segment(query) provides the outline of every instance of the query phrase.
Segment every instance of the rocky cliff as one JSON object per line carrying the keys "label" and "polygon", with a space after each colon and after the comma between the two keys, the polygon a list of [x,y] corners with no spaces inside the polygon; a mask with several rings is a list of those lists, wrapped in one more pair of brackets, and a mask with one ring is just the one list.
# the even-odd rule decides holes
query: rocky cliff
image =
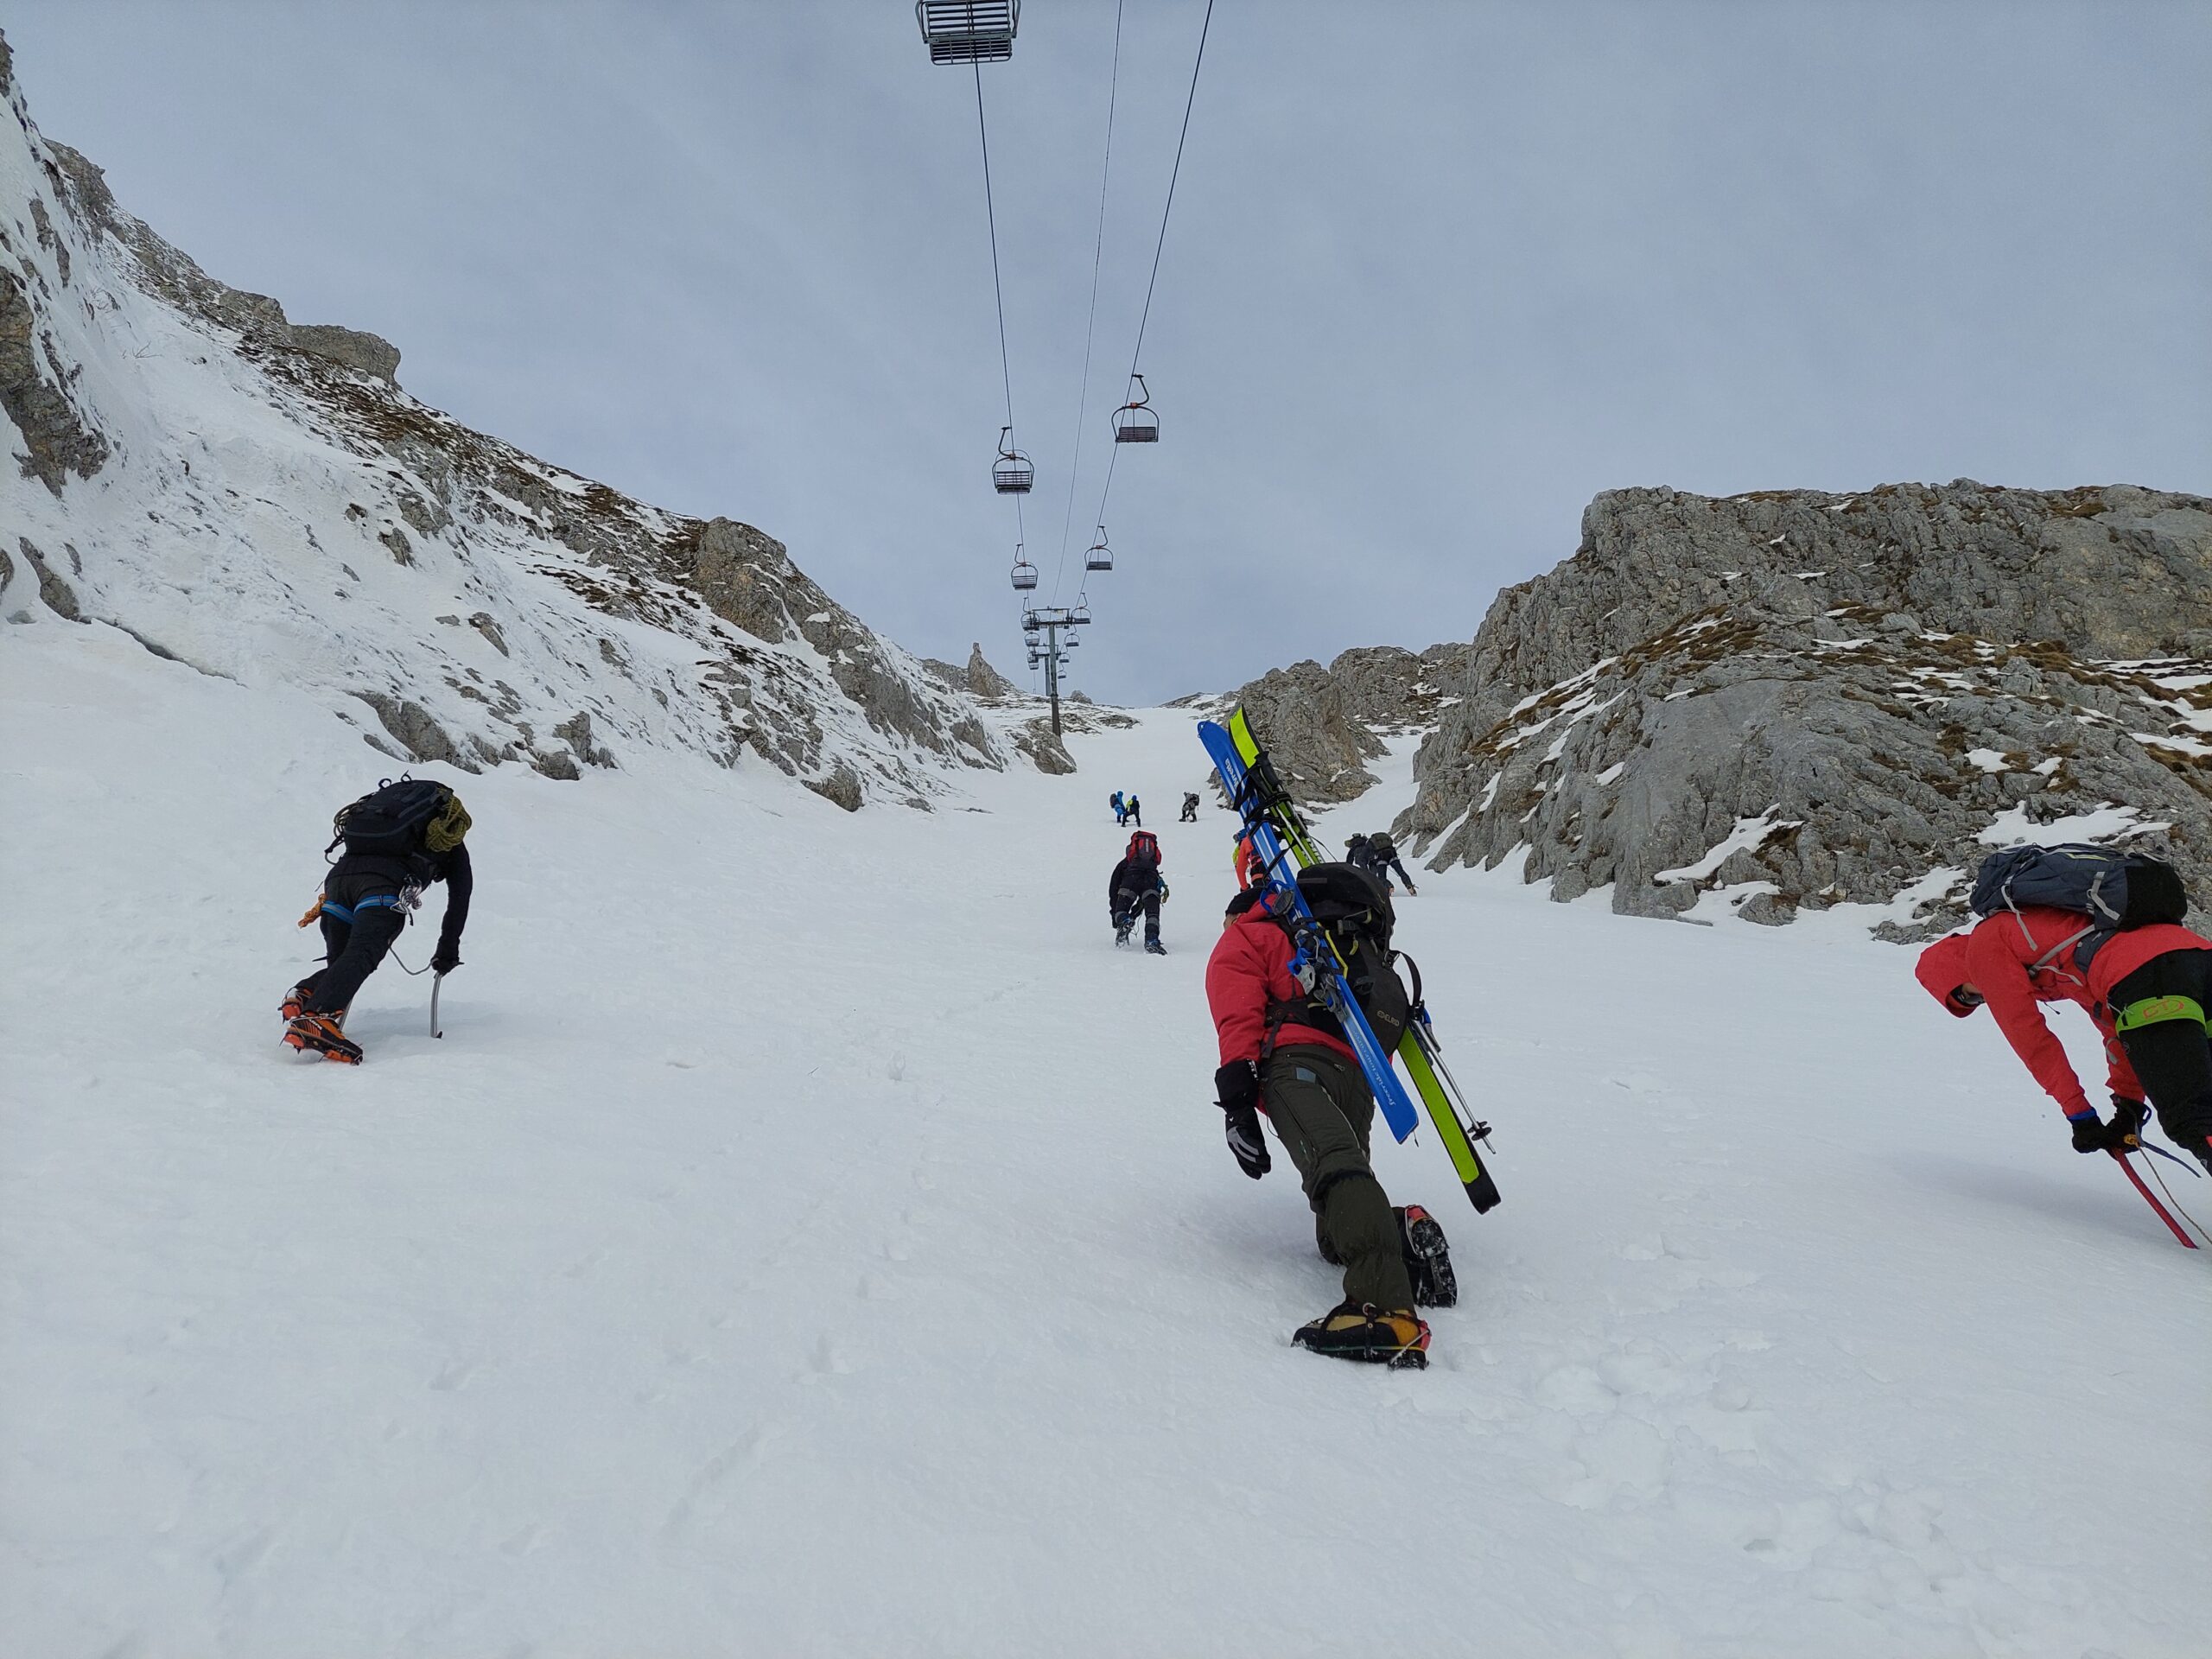
{"label": "rocky cliff", "polygon": [[1268,747],[1281,778],[1297,798],[1310,805],[1354,799],[1376,781],[1364,764],[1387,753],[1382,734],[1430,728],[1459,697],[1449,689],[1464,681],[1470,647],[1456,643],[1436,645],[1421,653],[1389,646],[1356,648],[1339,654],[1326,668],[1311,659],[1271,672],[1240,688],[1226,706],[1241,703]]}
{"label": "rocky cliff", "polygon": [[565,778],[644,746],[692,749],[728,766],[765,760],[849,809],[874,796],[925,804],[957,768],[1005,766],[1012,714],[988,716],[981,699],[1004,683],[948,685],[822,593],[773,538],[743,523],[670,515],[468,429],[399,389],[399,352],[376,336],[332,325],[293,325],[277,302],[221,284],[117,204],[98,168],[33,125],[0,42],[0,616],[115,626],[156,652],[245,683],[279,683],[317,697],[388,754],[474,768],[516,760]]}
{"label": "rocky cliff", "polygon": [[1717,500],[1657,488],[1607,493],[1586,512],[1580,548],[1553,572],[1501,594],[1468,651],[1465,676],[1417,757],[1417,802],[1394,826],[1433,867],[1500,864],[1515,855],[1561,899],[1608,887],[1614,910],[1655,916],[1719,906],[1764,922],[1847,903],[1894,936],[1936,931],[1960,914],[1965,875],[1990,847],[2024,838],[2141,839],[2175,857],[2197,894],[2212,897],[2212,501],[2119,486],[2044,493],[1961,482],[1885,487],[1854,496],[1777,491]]}

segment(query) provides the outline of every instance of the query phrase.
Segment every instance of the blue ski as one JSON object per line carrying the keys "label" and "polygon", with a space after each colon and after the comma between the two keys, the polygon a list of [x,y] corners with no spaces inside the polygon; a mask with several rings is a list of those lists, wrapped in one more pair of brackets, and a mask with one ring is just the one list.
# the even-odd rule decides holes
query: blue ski
{"label": "blue ski", "polygon": [[1227,728],[1213,721],[1201,721],[1197,730],[1235,804],[1244,816],[1245,830],[1268,863],[1270,892],[1281,892],[1305,924],[1296,931],[1300,964],[1313,968],[1318,985],[1343,1027],[1382,1113],[1396,1140],[1402,1142],[1418,1126],[1415,1106],[1355,999],[1296,882],[1295,872],[1278,830],[1264,814],[1246,810],[1244,784],[1248,768]]}

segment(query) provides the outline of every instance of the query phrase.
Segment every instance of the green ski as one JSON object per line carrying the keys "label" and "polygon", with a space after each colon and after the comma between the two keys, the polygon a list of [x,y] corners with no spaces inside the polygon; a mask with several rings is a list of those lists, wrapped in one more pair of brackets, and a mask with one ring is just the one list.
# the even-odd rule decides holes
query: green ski
{"label": "green ski", "polygon": [[[1414,1016],[1395,1052],[1424,1105],[1471,1204],[1479,1214],[1500,1203],[1502,1197],[1475,1144],[1487,1137],[1488,1127],[1464,1109],[1464,1096],[1444,1062],[1422,997],[1416,968],[1414,991]],[[1328,860],[1280,781],[1241,706],[1224,722],[1274,825],[1300,868]]]}

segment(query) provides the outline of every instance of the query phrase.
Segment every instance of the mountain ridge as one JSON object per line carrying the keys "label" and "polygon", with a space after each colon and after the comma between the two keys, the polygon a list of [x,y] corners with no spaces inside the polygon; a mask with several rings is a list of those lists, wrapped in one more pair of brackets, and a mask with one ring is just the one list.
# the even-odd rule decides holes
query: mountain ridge
{"label": "mountain ridge", "polygon": [[2125,485],[2029,492],[1961,480],[1856,492],[1764,491],[1722,499],[1660,488],[1606,492],[1586,510],[1578,551],[1548,572],[1501,591],[1472,641],[1423,654],[1449,669],[1433,700],[1362,701],[1345,672],[1305,664],[1246,686],[1291,785],[1314,801],[1357,793],[1379,730],[1421,726],[1414,800],[1392,828],[1433,870],[1509,861],[1563,902],[1602,889],[1623,913],[1785,923],[1802,912],[1841,909],[1886,938],[1923,938],[1960,919],[1970,870],[1993,844],[2071,837],[2145,846],[2174,860],[2194,893],[2212,894],[2212,500]]}
{"label": "mountain ridge", "polygon": [[0,615],[112,624],[156,652],[245,683],[278,680],[308,692],[392,758],[477,769],[515,760],[564,779],[643,747],[701,752],[724,766],[761,759],[849,810],[872,797],[926,806],[963,768],[1000,769],[1037,747],[1027,704],[988,705],[869,628],[804,575],[778,540],[736,519],[671,514],[514,448],[410,397],[397,383],[400,352],[375,335],[332,324],[293,325],[276,300],[226,286],[117,203],[96,164],[37,132],[0,42],[0,405],[16,466],[0,469]]}

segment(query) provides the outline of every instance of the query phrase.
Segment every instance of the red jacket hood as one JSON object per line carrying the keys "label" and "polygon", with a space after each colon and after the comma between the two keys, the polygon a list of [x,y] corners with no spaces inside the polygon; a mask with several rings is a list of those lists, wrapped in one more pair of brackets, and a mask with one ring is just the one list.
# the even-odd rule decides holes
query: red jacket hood
{"label": "red jacket hood", "polygon": [[1967,966],[1968,934],[1955,933],[1936,940],[1919,955],[1915,969],[1916,978],[1948,1012],[1960,1018],[1968,1017],[1973,1009],[1959,1007],[1950,1001],[1952,992],[1972,980],[1972,975]]}

